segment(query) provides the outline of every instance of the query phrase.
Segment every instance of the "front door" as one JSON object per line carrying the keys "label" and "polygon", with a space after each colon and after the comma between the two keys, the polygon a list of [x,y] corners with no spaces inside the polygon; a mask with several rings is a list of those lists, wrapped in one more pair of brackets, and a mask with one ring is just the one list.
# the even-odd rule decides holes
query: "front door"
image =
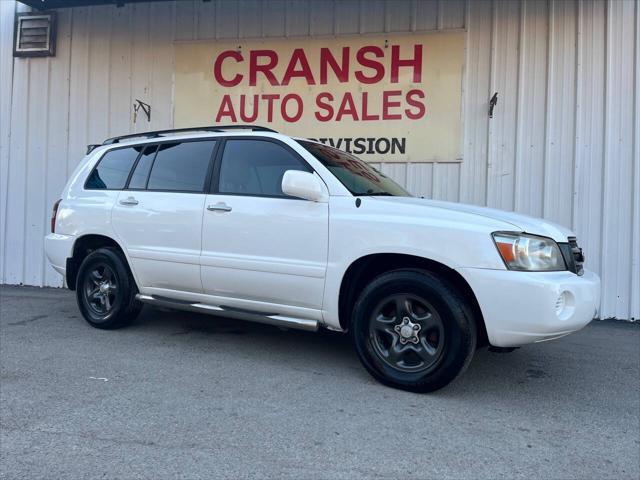
{"label": "front door", "polygon": [[120,193],[112,212],[113,227],[127,251],[138,280],[143,288],[148,288],[195,293],[202,293],[199,262],[201,247],[203,210],[206,196],[205,189],[211,170],[216,141],[201,141],[166,142],[146,148],[139,158],[125,190]]}
{"label": "front door", "polygon": [[252,138],[230,138],[225,141],[216,168],[213,193],[207,196],[204,210],[201,273],[204,293],[217,297],[218,304],[264,313],[305,316],[311,318],[319,318],[322,301],[327,260],[328,238],[328,204],[309,201],[286,196],[281,189],[282,178],[286,170],[312,171],[299,155],[281,142]]}

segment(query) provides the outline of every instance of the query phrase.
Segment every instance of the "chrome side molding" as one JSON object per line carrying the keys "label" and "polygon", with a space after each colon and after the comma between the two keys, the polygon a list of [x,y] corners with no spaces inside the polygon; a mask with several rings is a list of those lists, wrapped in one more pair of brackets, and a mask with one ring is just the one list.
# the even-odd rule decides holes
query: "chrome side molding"
{"label": "chrome side molding", "polygon": [[259,312],[254,312],[244,309],[207,304],[196,302],[190,302],[182,300],[175,300],[165,297],[137,294],[136,299],[144,303],[161,307],[190,311],[224,317],[233,318],[287,328],[291,328],[309,331],[317,331],[319,325],[317,321]]}

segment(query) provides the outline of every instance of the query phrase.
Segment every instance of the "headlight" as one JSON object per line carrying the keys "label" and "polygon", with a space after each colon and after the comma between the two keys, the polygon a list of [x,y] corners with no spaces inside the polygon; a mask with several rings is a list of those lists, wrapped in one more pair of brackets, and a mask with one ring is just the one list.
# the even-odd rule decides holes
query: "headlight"
{"label": "headlight", "polygon": [[555,271],[566,270],[566,266],[560,250],[557,244],[554,240],[548,238],[525,234],[505,232],[494,232],[493,237],[498,250],[508,269],[512,270],[529,271]]}

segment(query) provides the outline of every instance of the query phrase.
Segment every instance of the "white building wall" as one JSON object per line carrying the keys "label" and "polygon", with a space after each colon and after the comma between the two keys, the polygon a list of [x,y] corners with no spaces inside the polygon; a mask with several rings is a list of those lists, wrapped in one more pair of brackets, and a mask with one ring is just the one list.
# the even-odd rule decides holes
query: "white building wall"
{"label": "white building wall", "polygon": [[[184,1],[80,8],[59,10],[57,57],[41,59],[12,59],[13,12],[22,6],[10,0],[0,1],[0,283],[60,286],[62,281],[45,262],[43,247],[51,206],[89,143],[96,143],[116,133],[172,127],[173,41],[255,37],[288,37],[466,29],[467,37],[463,115],[463,162],[384,164],[379,167],[418,195],[514,210],[550,219],[573,228],[587,254],[587,267],[600,273],[603,281],[602,317],[640,318],[640,87],[640,8],[637,0],[358,0]],[[152,105],[152,121],[133,123],[131,105],[136,97]],[[488,100],[495,90],[500,94],[493,120],[487,117]]]}

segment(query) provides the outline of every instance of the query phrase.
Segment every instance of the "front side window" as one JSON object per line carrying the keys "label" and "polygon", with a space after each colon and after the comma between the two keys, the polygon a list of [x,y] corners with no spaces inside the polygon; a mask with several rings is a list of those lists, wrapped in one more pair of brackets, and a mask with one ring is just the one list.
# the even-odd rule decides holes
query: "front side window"
{"label": "front side window", "polygon": [[173,142],[160,144],[152,165],[147,186],[147,190],[154,190],[188,192],[203,192],[209,166],[215,146],[215,141],[193,141],[189,142]]}
{"label": "front side window", "polygon": [[359,196],[369,195],[392,196],[409,196],[411,195],[391,179],[368,164],[353,155],[324,144],[308,141],[299,141],[299,143],[317,159],[354,195]]}
{"label": "front side window", "polygon": [[123,189],[125,185],[131,169],[139,154],[143,147],[139,147],[120,148],[108,151],[101,159],[90,175],[85,184],[85,189],[105,189],[116,190]]}
{"label": "front side window", "polygon": [[218,193],[278,197],[288,197],[282,191],[281,186],[283,175],[288,170],[294,170],[309,171],[309,167],[282,145],[269,141],[260,140],[239,139],[226,141],[220,167]]}

